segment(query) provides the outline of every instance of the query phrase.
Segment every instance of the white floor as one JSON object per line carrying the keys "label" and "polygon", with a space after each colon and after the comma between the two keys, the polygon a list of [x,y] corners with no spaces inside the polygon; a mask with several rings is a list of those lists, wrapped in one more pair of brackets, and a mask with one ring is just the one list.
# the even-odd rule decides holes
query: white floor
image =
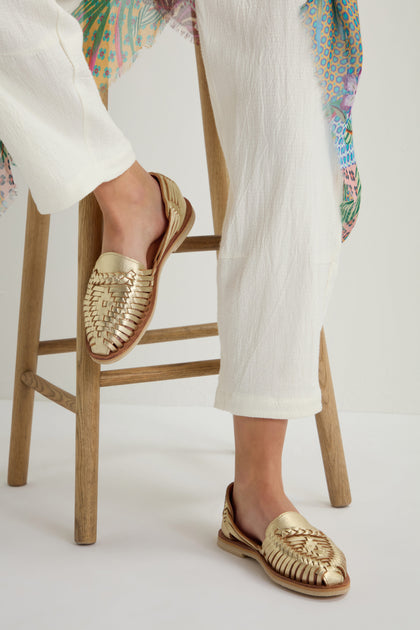
{"label": "white floor", "polygon": [[420,547],[419,465],[420,417],[379,414],[340,414],[353,501],[346,509],[330,507],[314,418],[290,420],[284,454],[285,487],[291,499],[308,520],[327,533],[346,554],[352,586],[346,595],[324,600],[296,594],[273,584],[254,560],[238,558],[217,548],[216,541],[226,485],[233,479],[234,452],[231,414],[211,408],[102,405],[101,414],[100,469],[98,540],[94,546],[77,546],[73,541],[74,461],[74,416],[51,402],[36,402],[28,485],[16,489],[6,485],[11,402],[0,401],[0,447],[0,627],[4,630],[188,629],[246,630],[284,628],[338,629],[344,630],[356,627],[373,629],[418,628],[418,607]]}

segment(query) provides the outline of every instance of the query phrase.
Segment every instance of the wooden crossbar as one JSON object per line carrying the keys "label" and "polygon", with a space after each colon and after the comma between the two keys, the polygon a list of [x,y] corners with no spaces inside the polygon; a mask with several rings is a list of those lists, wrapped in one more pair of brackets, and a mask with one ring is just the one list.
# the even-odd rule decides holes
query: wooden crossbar
{"label": "wooden crossbar", "polygon": [[76,413],[76,397],[72,394],[60,388],[49,381],[27,369],[21,376],[21,381],[27,386],[35,390],[52,401],[73,412]]}
{"label": "wooden crossbar", "polygon": [[[220,369],[220,359],[205,360],[168,364],[164,364],[133,368],[101,371],[99,385],[102,387],[149,382],[218,374]],[[71,411],[76,414],[76,396],[57,386],[30,370],[26,370],[21,376],[21,381],[27,386],[35,390],[52,401]]]}
{"label": "wooden crossbar", "polygon": [[194,236],[190,236],[185,239],[178,249],[172,253],[181,253],[203,251],[219,251],[220,245],[221,235],[214,235]]}
{"label": "wooden crossbar", "polygon": [[169,364],[132,368],[102,371],[100,375],[100,386],[102,387],[126,384],[131,384],[144,382],[165,380],[210,375],[219,373],[220,365],[220,359],[211,359],[198,361]]}
{"label": "wooden crossbar", "polygon": [[[214,336],[218,336],[218,329],[217,322],[213,323],[209,323],[172,327],[147,330],[143,337],[140,339],[139,344],[157,343],[197,338]],[[76,352],[76,338],[63,338],[65,339],[47,340],[39,341],[38,351],[38,355],[47,355],[70,352]]]}

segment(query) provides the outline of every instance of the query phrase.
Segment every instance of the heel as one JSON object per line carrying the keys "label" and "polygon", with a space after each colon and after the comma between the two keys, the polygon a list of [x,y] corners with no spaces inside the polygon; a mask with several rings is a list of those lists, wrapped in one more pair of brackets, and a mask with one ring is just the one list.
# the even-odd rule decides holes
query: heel
{"label": "heel", "polygon": [[176,251],[182,244],[187,237],[193,226],[195,221],[195,213],[192,206],[190,202],[187,198],[184,198],[186,203],[187,209],[183,227],[181,231],[173,245],[171,249],[172,253]]}
{"label": "heel", "polygon": [[243,551],[240,545],[226,538],[223,533],[221,528],[218,533],[217,540],[217,545],[222,549],[237,556],[243,558],[247,556]]}

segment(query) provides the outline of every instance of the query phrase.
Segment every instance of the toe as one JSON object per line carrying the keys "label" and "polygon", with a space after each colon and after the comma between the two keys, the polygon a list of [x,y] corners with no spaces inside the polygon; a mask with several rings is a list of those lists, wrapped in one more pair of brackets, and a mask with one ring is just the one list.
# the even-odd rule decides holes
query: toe
{"label": "toe", "polygon": [[325,584],[329,586],[339,584],[344,581],[344,577],[342,572],[337,568],[331,567],[326,570],[323,576],[323,580]]}

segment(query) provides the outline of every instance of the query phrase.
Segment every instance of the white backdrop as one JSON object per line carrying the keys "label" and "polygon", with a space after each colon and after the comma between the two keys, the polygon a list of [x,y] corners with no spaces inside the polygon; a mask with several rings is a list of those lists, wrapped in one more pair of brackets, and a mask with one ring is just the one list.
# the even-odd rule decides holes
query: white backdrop
{"label": "white backdrop", "polygon": [[[420,298],[418,238],[420,232],[416,166],[420,136],[416,110],[420,92],[417,71],[420,59],[417,35],[420,7],[416,0],[407,0],[402,11],[396,11],[393,0],[359,0],[364,50],[364,67],[353,112],[355,149],[362,180],[362,202],[358,223],[342,248],[339,273],[325,320],[325,331],[339,410],[416,413],[420,411]],[[190,235],[213,233],[194,48],[168,26],[151,49],[145,49],[134,66],[110,88],[110,112],[115,121],[129,137],[144,168],[165,173],[175,180],[196,209],[197,219]],[[161,278],[158,302],[150,328],[216,321],[216,254],[212,252],[172,255]],[[0,290],[2,330],[0,372],[0,398],[12,398],[27,191],[21,172],[16,171],[20,197],[0,221]],[[77,206],[52,216],[41,339],[74,336],[76,311]],[[153,404],[212,405],[218,375],[108,388],[101,390],[101,401]],[[118,364],[121,368],[219,357],[218,337],[140,346]],[[39,373],[68,390],[75,392],[75,354],[39,357]]]}

